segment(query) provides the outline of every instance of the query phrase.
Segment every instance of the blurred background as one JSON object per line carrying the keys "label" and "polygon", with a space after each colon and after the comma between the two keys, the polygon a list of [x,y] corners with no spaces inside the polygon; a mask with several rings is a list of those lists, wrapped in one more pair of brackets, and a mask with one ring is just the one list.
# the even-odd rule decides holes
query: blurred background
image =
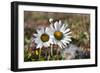
{"label": "blurred background", "polygon": [[[32,42],[31,41],[32,36],[35,32],[36,34],[36,29],[40,28],[41,27],[46,27],[50,25],[49,20],[51,18],[55,19],[53,20],[55,21],[62,20],[63,23],[68,24],[68,26],[71,30],[72,34],[70,35],[72,35],[72,39],[71,44],[74,44],[75,48],[77,48],[82,51],[78,52],[80,51],[76,51],[77,54],[74,59],[85,59],[90,58],[90,15],[88,14],[71,13],[60,13],[54,12],[56,13],[52,12],[45,12],[29,11],[24,11],[24,49],[25,47],[24,54],[24,61],[38,61],[38,58],[39,50],[35,49],[35,44]],[[41,58],[41,61],[47,60],[45,58]]]}

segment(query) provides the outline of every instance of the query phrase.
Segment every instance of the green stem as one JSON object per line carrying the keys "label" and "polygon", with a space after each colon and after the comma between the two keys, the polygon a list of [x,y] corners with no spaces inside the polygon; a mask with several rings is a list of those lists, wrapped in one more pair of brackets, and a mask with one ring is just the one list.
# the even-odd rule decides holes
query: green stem
{"label": "green stem", "polygon": [[50,49],[51,47],[51,56],[53,56],[53,45],[51,45]]}
{"label": "green stem", "polygon": [[59,53],[59,46],[57,44],[57,60],[59,60],[59,55],[58,57]]}
{"label": "green stem", "polygon": [[50,57],[51,51],[48,47],[48,56],[47,60],[50,60]]}
{"label": "green stem", "polygon": [[40,61],[41,53],[41,47],[39,50],[39,59]]}

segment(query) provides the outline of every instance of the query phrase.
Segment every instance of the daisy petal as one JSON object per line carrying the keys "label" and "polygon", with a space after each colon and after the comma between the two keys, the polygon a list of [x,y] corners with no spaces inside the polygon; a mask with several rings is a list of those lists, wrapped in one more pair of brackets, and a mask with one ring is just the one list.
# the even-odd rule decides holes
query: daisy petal
{"label": "daisy petal", "polygon": [[68,29],[67,29],[63,32],[66,33],[70,31],[69,27]]}
{"label": "daisy petal", "polygon": [[60,29],[62,25],[61,19],[60,21],[59,19],[58,29]]}
{"label": "daisy petal", "polygon": [[37,37],[37,34],[33,34],[33,36]]}
{"label": "daisy petal", "polygon": [[36,48],[42,48],[42,44],[38,44]]}
{"label": "daisy petal", "polygon": [[59,24],[60,23],[56,22],[55,21],[54,26],[57,32],[58,29],[58,26]]}
{"label": "daisy petal", "polygon": [[50,27],[51,30],[49,31],[54,32],[55,30],[53,26],[53,24],[51,24]]}
{"label": "daisy petal", "polygon": [[69,32],[64,35],[67,36],[71,34],[73,32]]}
{"label": "daisy petal", "polygon": [[60,19],[59,22],[60,26],[62,23]]}
{"label": "daisy petal", "polygon": [[66,30],[67,26],[64,24],[63,24],[60,29],[60,31],[64,32]]}

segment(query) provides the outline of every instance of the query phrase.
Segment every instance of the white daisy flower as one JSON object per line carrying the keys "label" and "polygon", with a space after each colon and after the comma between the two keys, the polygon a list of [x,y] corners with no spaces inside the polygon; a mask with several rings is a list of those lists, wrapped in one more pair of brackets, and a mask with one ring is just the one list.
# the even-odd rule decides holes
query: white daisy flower
{"label": "white daisy flower", "polygon": [[34,38],[33,39],[37,45],[37,47],[36,48],[49,47],[51,42],[52,42],[50,38],[51,38],[49,34],[48,35],[49,29],[48,31],[49,28],[48,27],[46,28],[37,29],[37,34],[33,34]]}
{"label": "white daisy flower", "polygon": [[52,36],[53,44],[56,44],[60,46],[60,48],[65,48],[67,45],[67,43],[68,45],[71,40],[71,36],[68,34],[71,34],[70,29],[69,29],[67,24],[61,24],[63,23],[59,20],[60,21],[56,21],[54,24],[50,24],[49,34]]}

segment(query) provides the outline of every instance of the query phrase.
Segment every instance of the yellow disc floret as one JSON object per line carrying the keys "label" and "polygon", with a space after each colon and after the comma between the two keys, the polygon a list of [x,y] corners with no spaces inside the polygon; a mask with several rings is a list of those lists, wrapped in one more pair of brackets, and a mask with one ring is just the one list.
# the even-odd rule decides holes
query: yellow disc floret
{"label": "yellow disc floret", "polygon": [[45,33],[40,36],[42,37],[40,37],[43,42],[45,42],[49,41],[49,36]]}
{"label": "yellow disc floret", "polygon": [[59,31],[55,31],[57,32],[54,32],[54,35],[57,40],[61,40],[63,37],[63,33]]}

